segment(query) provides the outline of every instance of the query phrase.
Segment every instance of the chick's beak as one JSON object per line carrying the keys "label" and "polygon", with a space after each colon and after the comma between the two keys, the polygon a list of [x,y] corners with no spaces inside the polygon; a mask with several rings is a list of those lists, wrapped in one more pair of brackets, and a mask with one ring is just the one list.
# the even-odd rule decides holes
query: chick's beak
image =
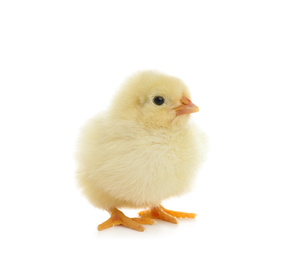
{"label": "chick's beak", "polygon": [[176,115],[178,116],[178,115],[194,113],[199,111],[199,108],[194,104],[187,98],[183,96],[181,100],[179,101],[183,104],[173,109],[176,111]]}

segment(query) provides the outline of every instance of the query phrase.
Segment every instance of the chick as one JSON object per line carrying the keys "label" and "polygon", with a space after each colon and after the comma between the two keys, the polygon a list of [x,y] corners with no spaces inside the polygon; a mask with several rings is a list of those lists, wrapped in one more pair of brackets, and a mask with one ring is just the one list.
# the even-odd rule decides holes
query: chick
{"label": "chick", "polygon": [[[161,206],[162,200],[182,194],[188,190],[193,182],[197,170],[202,160],[203,150],[204,145],[202,135],[195,125],[188,122],[190,114],[198,111],[198,107],[191,102],[190,94],[185,84],[178,78],[154,71],[144,71],[135,74],[128,79],[121,87],[108,110],[93,118],[83,128],[80,136],[77,155],[78,167],[76,174],[78,183],[87,199],[96,207],[108,211],[111,215],[109,219],[97,227],[99,231],[117,225],[122,225],[132,229],[140,231],[144,230],[143,224],[150,224],[154,223],[153,219],[161,219],[176,224],[179,217],[194,218],[196,214],[192,213],[177,212],[168,210]],[[139,212],[140,218],[128,218],[118,208],[149,208],[148,210]]]}

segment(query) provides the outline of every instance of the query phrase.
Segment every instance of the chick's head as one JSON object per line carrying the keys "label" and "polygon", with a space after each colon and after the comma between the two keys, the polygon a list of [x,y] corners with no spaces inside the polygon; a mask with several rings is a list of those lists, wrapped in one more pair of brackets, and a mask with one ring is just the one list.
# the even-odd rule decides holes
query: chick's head
{"label": "chick's head", "polygon": [[111,106],[111,114],[117,118],[128,120],[133,120],[153,128],[169,128],[186,124],[188,118],[190,114],[198,111],[198,107],[191,102],[191,97],[186,85],[178,78],[153,71],[143,71],[131,76],[122,86],[119,92],[114,99]]}

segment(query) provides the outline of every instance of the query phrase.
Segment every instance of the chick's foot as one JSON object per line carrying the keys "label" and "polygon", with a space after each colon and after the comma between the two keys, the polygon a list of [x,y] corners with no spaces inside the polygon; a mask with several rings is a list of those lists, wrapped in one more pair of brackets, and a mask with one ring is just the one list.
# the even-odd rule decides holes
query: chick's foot
{"label": "chick's foot", "polygon": [[158,219],[177,224],[178,222],[176,218],[195,218],[196,214],[194,213],[189,213],[174,211],[166,209],[163,206],[159,205],[158,207],[154,207],[148,210],[139,212],[139,216],[143,219],[143,218],[147,218]]}
{"label": "chick's foot", "polygon": [[148,224],[150,225],[154,223],[153,219],[149,218],[130,218],[126,216],[119,210],[115,208],[110,210],[109,211],[109,212],[111,215],[109,219],[98,226],[98,230],[100,231],[111,227],[113,226],[122,225],[128,228],[130,228],[141,232],[144,231],[144,227],[140,224]]}

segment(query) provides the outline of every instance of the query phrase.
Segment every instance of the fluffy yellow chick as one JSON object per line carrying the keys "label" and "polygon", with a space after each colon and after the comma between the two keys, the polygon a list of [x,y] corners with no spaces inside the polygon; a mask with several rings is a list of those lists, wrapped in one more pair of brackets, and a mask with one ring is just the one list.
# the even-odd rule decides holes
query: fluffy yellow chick
{"label": "fluffy yellow chick", "polygon": [[[194,218],[196,214],[171,211],[161,207],[161,201],[170,197],[182,194],[189,189],[202,158],[203,139],[201,134],[194,124],[188,122],[190,114],[198,111],[198,107],[190,101],[190,95],[185,84],[180,79],[153,71],[143,71],[131,76],[122,86],[108,110],[92,119],[83,127],[79,141],[77,159],[79,166],[76,174],[78,182],[84,194],[94,206],[108,211],[111,215],[109,219],[97,227],[99,231],[115,225],[122,225],[140,231],[144,230],[143,224],[152,224],[154,218],[177,223],[176,217],[185,217]],[[140,212],[140,218],[128,218],[118,208],[149,208],[148,210]]]}

